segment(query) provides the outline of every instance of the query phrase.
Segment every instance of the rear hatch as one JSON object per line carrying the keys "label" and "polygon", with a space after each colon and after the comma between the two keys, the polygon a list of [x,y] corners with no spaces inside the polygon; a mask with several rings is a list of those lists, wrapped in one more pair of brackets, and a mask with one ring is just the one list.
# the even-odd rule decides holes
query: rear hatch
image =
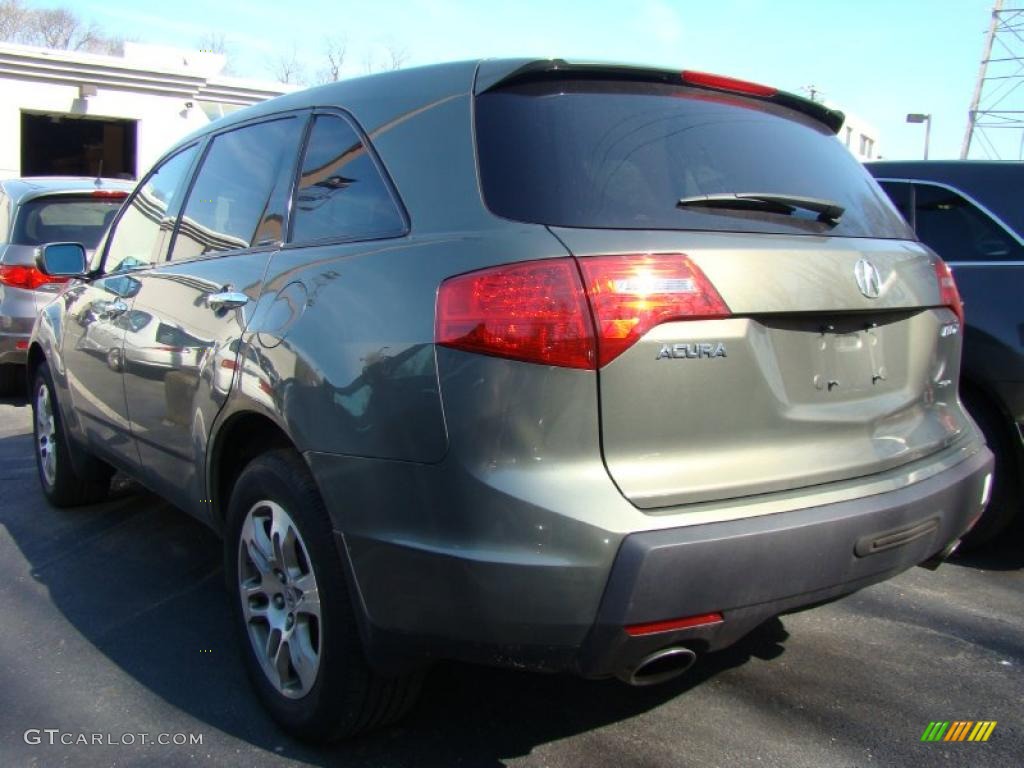
{"label": "rear hatch", "polygon": [[11,227],[10,242],[3,254],[2,264],[9,267],[5,275],[5,285],[32,292],[34,304],[37,312],[50,302],[66,280],[47,277],[38,270],[35,260],[38,247],[47,243],[62,242],[75,242],[84,245],[89,258],[110,222],[116,214],[128,193],[122,190],[98,189],[90,191],[69,190],[37,195],[20,203]]}
{"label": "rear hatch", "polygon": [[639,507],[649,509],[784,490],[873,474],[922,458],[952,443],[969,425],[957,401],[960,342],[959,301],[943,264],[918,241],[865,170],[834,137],[841,117],[813,103],[746,83],[624,71],[575,69],[522,73],[477,96],[477,137],[482,188],[489,210],[505,218],[547,225],[577,260],[597,326],[602,446],[608,471],[625,496]]}

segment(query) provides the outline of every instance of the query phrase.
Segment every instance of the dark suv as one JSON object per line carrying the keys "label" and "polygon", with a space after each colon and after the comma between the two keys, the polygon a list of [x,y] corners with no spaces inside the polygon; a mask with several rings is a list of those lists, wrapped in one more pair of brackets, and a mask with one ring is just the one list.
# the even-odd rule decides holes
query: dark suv
{"label": "dark suv", "polygon": [[[451,658],[651,684],[684,672],[698,654],[727,646],[770,617],[841,596],[923,562],[938,564],[985,508],[993,458],[957,398],[962,316],[958,293],[945,264],[917,240],[882,191],[834,136],[844,117],[816,103],[763,86],[708,74],[542,60],[504,60],[441,65],[340,82],[240,110],[177,144],[139,184],[86,268],[75,244],[48,245],[39,256],[47,272],[78,276],[38,319],[30,351],[39,479],[51,502],[67,506],[101,499],[118,467],[224,534],[227,584],[248,668],[262,699],[285,728],[306,738],[327,739],[395,718],[411,703],[421,668],[433,658]],[[160,354],[137,354],[128,315],[175,332],[152,337]]]}
{"label": "dark suv", "polygon": [[1024,315],[1021,303],[1024,290],[1024,213],[1019,200],[1024,187],[1024,162],[920,161],[916,162],[882,162],[866,164],[923,241],[951,265],[968,310],[961,377],[961,396],[997,457],[992,499],[985,514],[964,542],[976,547],[995,539],[1020,515],[1024,491]]}

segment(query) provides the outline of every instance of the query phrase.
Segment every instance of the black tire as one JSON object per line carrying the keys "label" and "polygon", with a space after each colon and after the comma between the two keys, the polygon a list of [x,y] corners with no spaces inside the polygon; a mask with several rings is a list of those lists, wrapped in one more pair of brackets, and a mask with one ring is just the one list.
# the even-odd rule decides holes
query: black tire
{"label": "black tire", "polygon": [[[396,721],[414,705],[422,676],[418,674],[388,679],[377,674],[368,664],[361,641],[340,555],[336,548],[330,520],[311,474],[298,453],[283,448],[258,456],[243,470],[231,493],[225,531],[225,573],[231,604],[247,672],[262,702],[283,729],[301,740],[322,743],[332,741]],[[247,515],[268,500],[285,510],[298,531],[320,594],[320,623],[319,665],[314,682],[301,698],[286,697],[264,669],[250,636],[243,609],[239,559],[240,541]]]}
{"label": "black tire", "polygon": [[26,395],[25,378],[25,371],[24,366],[12,364],[0,364],[0,397],[5,398],[22,397]]}
{"label": "black tire", "polygon": [[995,468],[989,505],[978,522],[962,540],[961,549],[966,552],[979,549],[990,543],[1006,530],[1020,513],[1022,500],[1017,458],[1008,430],[1009,420],[1002,418],[997,410],[986,400],[973,393],[964,393],[963,398],[965,406],[983,433],[990,449],[995,456]]}
{"label": "black tire", "polygon": [[[78,470],[71,460],[69,439],[64,428],[49,367],[43,362],[35,371],[31,393],[33,417],[34,451],[40,484],[44,494],[50,503],[57,507],[71,507],[97,503],[107,497],[113,472],[109,466],[87,454],[80,448],[75,448],[80,452]],[[42,392],[45,388],[52,417],[52,431],[49,436],[42,435],[40,414]],[[44,466],[46,462],[45,456],[52,456],[53,462],[49,469]]]}

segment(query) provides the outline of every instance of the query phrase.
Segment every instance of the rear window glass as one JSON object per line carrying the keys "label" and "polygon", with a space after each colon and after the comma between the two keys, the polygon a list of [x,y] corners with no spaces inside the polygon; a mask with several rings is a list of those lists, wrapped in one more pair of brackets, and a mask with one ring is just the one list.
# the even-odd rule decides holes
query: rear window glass
{"label": "rear window glass", "polygon": [[[825,126],[790,109],[754,100],[665,84],[569,80],[526,83],[480,94],[476,103],[477,137],[480,171],[485,201],[492,212],[514,220],[572,227],[634,229],[685,229],[794,234],[826,234],[855,237],[913,238],[912,233],[872,178]],[[847,209],[837,225],[818,221],[816,214],[800,209],[793,215],[760,211],[677,207],[680,198],[721,193],[770,193],[827,199]]]}
{"label": "rear window glass", "polygon": [[37,198],[26,202],[20,206],[12,238],[13,243],[23,245],[40,245],[53,242],[77,242],[89,249],[95,248],[108,224],[114,217],[123,201],[71,197]]}

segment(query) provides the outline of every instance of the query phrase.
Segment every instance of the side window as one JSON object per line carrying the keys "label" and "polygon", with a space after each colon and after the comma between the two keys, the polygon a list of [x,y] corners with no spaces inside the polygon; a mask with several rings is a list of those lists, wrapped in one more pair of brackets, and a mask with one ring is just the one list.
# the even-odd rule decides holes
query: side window
{"label": "side window", "polygon": [[907,222],[913,225],[911,185],[905,182],[898,182],[882,181],[878,183],[886,193],[901,214]]}
{"label": "side window", "polygon": [[916,230],[919,238],[947,261],[987,261],[1024,260],[1024,250],[1014,238],[987,215],[955,192],[931,185],[915,184],[916,212]]}
{"label": "side window", "polygon": [[109,238],[105,266],[105,272],[110,273],[146,266],[162,260],[167,239],[172,231],[186,176],[194,160],[199,145],[194,145],[170,157],[142,183],[128,203]]}
{"label": "side window", "polygon": [[171,259],[178,260],[212,253],[283,241],[283,228],[303,123],[296,116],[243,127],[217,136],[206,154],[186,203],[174,244]]}
{"label": "side window", "polygon": [[307,242],[328,239],[369,239],[402,235],[405,230],[404,221],[377,167],[360,137],[346,120],[333,115],[318,115],[315,120],[304,159],[293,212],[292,242]]}

